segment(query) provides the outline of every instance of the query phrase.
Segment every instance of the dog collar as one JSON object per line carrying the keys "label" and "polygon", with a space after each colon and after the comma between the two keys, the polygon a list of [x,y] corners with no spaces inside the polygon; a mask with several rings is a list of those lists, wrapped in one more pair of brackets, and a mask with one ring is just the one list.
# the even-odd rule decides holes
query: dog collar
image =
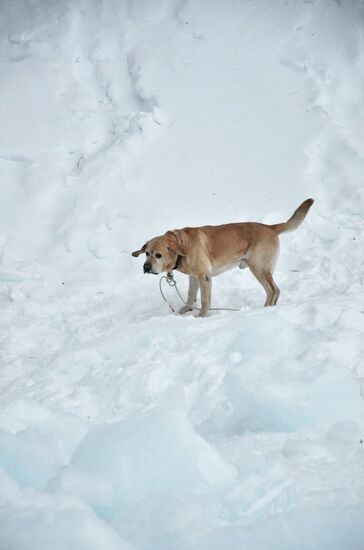
{"label": "dog collar", "polygon": [[182,256],[180,255],[178,255],[175,266],[172,269],[172,271],[176,269],[178,269],[179,266],[182,260]]}

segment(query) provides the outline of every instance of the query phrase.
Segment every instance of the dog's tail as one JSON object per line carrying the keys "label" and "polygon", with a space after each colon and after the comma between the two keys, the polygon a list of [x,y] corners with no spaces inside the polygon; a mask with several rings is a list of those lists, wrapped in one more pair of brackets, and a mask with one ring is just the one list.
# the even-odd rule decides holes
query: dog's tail
{"label": "dog's tail", "polygon": [[291,217],[287,222],[273,225],[270,226],[275,232],[278,236],[281,233],[286,232],[293,231],[298,228],[305,218],[310,208],[315,201],[311,198],[306,200],[299,206]]}

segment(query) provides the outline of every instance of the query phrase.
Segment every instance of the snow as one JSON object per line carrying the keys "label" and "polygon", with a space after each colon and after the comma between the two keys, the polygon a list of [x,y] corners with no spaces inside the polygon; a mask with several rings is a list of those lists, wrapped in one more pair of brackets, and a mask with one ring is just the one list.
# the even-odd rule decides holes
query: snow
{"label": "snow", "polygon": [[[363,184],[363,9],[361,2],[301,1],[168,0],[164,1],[14,0],[0,6],[0,310],[1,366],[0,389],[0,550],[94,550],[209,550],[247,548],[258,550],[362,550],[364,531],[364,333]],[[282,295],[276,308],[262,308],[265,293],[246,269],[227,272],[213,280],[213,305],[241,310],[212,312],[205,320],[171,313],[159,294],[157,278],[142,275],[142,262],[129,254],[149,238],[177,227],[251,220],[275,223],[285,221],[303,200],[313,195],[315,203],[299,230],[282,236],[276,279]],[[171,288],[164,292],[176,308],[181,304]],[[186,293],[187,278],[177,273],[178,287]]]}

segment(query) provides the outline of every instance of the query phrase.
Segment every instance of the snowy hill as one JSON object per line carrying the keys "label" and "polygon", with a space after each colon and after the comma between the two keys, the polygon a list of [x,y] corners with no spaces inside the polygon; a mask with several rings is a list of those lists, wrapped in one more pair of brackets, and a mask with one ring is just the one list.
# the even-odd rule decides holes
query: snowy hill
{"label": "snowy hill", "polygon": [[[0,389],[0,550],[115,550],[235,550],[242,547],[257,550],[362,550],[364,531],[364,269],[363,244],[364,104],[364,8],[361,1],[136,0],[16,0],[0,4],[0,242],[1,366]],[[282,236],[276,279],[282,293],[277,308],[263,308],[264,292],[247,270],[228,272],[213,280],[213,306],[241,309],[212,313],[205,320],[171,313],[159,294],[158,279],[142,274],[142,262],[129,254],[149,238],[178,227],[251,220],[275,223],[285,221],[302,201],[312,195],[316,202],[298,231]],[[178,286],[186,293],[187,278],[177,273]],[[165,289],[169,300],[178,307],[179,301],[172,289]]]}

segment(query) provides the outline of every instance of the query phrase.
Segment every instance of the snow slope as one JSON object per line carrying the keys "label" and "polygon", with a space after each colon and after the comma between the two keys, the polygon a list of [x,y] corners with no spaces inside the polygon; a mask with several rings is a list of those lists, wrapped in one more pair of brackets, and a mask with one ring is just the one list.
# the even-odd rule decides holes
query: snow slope
{"label": "snow slope", "polygon": [[[56,549],[225,550],[248,547],[257,550],[362,550],[364,530],[364,339],[363,239],[364,107],[363,2],[350,1],[118,0],[16,0],[0,4],[0,245],[1,370],[0,385],[0,550]],[[248,220],[276,223],[287,219],[300,202],[311,195],[317,200],[299,231],[281,237],[281,255],[275,276],[282,293],[278,307],[263,309],[264,293],[249,272],[231,271],[213,280],[213,306],[241,308],[238,312],[213,312],[207,319],[173,315],[159,295],[158,279],[142,275],[142,259],[134,260],[129,253],[151,237],[175,227]],[[183,275],[176,276],[184,293],[188,285]],[[178,307],[178,298],[167,288],[168,299]]]}

